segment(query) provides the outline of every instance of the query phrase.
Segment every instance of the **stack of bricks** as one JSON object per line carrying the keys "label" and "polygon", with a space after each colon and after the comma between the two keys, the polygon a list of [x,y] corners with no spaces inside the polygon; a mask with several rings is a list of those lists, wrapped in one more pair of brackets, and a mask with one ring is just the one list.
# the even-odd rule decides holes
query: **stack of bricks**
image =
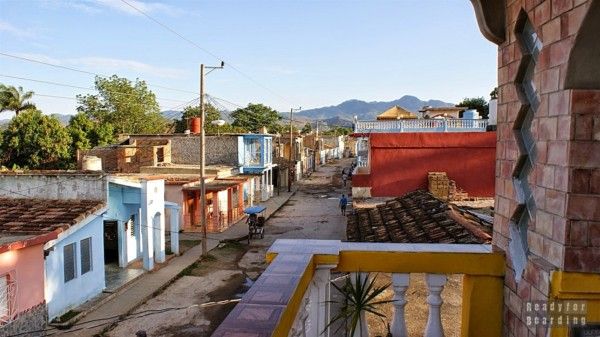
{"label": "stack of bricks", "polygon": [[[431,194],[437,198],[443,200],[448,200],[450,193],[450,181],[446,173],[447,172],[428,172],[428,183],[429,188],[428,189]],[[455,182],[453,185],[455,186]]]}

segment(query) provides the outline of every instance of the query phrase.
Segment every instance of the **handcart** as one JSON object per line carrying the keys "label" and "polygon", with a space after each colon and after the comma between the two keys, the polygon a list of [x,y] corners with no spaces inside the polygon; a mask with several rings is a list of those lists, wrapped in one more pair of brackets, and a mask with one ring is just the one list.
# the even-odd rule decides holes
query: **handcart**
{"label": "handcart", "polygon": [[244,209],[244,213],[249,215],[247,221],[249,233],[248,231],[248,245],[253,237],[257,237],[264,238],[264,234],[265,216],[266,207],[262,206],[255,206]]}

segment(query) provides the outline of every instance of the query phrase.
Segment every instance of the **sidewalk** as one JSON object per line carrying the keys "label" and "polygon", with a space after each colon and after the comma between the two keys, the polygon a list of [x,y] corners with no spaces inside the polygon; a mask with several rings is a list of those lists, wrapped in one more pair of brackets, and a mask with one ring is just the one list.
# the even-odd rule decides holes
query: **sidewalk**
{"label": "sidewalk", "polygon": [[[92,310],[69,330],[48,331],[61,336],[77,337],[82,336],[93,336],[100,333],[118,320],[118,316],[125,315],[152,297],[171,283],[185,269],[197,261],[201,256],[201,244],[188,250],[180,256],[173,258],[167,265],[156,271],[150,272],[145,274],[128,286],[114,293],[111,298]],[[208,249],[212,250],[223,240],[240,238],[247,234],[248,230],[245,221],[240,221],[222,233],[210,234],[207,243]],[[267,201],[259,204],[267,207],[266,217],[268,218],[286,203],[296,191],[296,186],[292,192],[281,191],[279,197],[275,191],[275,196]],[[182,233],[179,238],[191,238],[200,239],[203,233]],[[110,319],[107,317],[115,317]]]}

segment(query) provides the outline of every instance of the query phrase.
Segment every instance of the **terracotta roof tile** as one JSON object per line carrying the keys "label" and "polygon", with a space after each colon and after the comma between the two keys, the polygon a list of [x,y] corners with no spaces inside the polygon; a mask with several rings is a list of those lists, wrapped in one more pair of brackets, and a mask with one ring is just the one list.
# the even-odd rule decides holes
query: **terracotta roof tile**
{"label": "terracotta roof tile", "polygon": [[363,242],[425,243],[485,243],[491,241],[491,227],[471,216],[463,215],[448,204],[434,197],[428,192],[419,190],[394,199],[373,208],[356,209],[353,214],[348,215],[347,235],[348,241]]}
{"label": "terracotta roof tile", "polygon": [[60,200],[38,199],[18,199],[0,198],[0,236],[5,235],[40,235],[55,232],[61,232],[76,224],[103,207],[105,203],[93,200]]}

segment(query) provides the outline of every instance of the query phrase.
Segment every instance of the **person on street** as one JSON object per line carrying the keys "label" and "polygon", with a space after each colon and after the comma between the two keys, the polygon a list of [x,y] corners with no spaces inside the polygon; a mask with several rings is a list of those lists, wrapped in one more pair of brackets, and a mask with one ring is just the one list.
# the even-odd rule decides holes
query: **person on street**
{"label": "person on street", "polygon": [[347,181],[348,176],[347,175],[345,172],[342,176],[343,186],[346,187]]}
{"label": "person on street", "polygon": [[341,210],[341,214],[344,215],[346,214],[346,209],[348,201],[348,200],[344,194],[342,194],[339,205]]}

